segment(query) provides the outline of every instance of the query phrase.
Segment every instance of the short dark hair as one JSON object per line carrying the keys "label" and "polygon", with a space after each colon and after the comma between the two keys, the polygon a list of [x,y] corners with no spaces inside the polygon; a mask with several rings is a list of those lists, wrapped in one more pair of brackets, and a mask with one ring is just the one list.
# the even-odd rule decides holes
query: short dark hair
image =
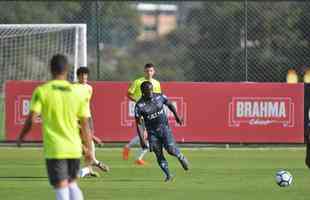
{"label": "short dark hair", "polygon": [[89,71],[88,67],[84,66],[82,66],[78,68],[76,74],[77,72],[77,76],[79,76],[81,74],[89,74]]}
{"label": "short dark hair", "polygon": [[68,69],[68,60],[66,56],[61,54],[57,54],[53,56],[50,62],[50,69],[52,74],[55,75],[59,75],[64,73],[64,72],[68,70],[67,67]]}
{"label": "short dark hair", "polygon": [[151,88],[149,87],[153,87],[152,83],[149,81],[145,81],[141,84],[140,89],[143,94],[143,90],[144,92],[145,90]]}
{"label": "short dark hair", "polygon": [[145,63],[144,69],[150,68],[154,68],[155,66],[151,63],[147,63],[146,65]]}

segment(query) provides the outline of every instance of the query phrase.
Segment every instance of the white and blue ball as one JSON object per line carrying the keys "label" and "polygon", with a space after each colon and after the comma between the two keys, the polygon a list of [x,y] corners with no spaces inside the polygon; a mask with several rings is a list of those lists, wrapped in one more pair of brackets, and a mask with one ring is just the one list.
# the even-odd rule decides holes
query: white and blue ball
{"label": "white and blue ball", "polygon": [[293,180],[293,177],[290,172],[283,170],[279,170],[281,171],[276,172],[276,177],[275,175],[276,183],[281,187],[287,187],[291,185]]}

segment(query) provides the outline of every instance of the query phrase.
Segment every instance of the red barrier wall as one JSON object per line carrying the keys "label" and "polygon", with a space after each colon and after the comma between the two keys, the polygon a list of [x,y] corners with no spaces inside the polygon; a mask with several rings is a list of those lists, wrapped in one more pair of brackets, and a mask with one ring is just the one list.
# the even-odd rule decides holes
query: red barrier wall
{"label": "red barrier wall", "polygon": [[[162,84],[163,91],[175,104],[180,115],[184,117],[184,126],[178,126],[175,122],[170,112],[169,115],[169,121],[178,142],[203,142],[216,143],[220,142],[239,143],[303,143],[304,88],[302,84],[266,83],[196,83],[168,82]],[[129,101],[126,96],[128,84],[127,82],[92,82],[94,93],[92,104],[92,109],[95,128],[95,134],[107,142],[128,141],[131,137],[135,135],[135,129],[133,115],[133,103]],[[8,81],[5,88],[6,96],[6,140],[15,140],[18,133],[29,110],[29,99],[34,88],[40,82],[12,81]],[[27,139],[36,141],[41,139],[40,127],[37,123]]]}

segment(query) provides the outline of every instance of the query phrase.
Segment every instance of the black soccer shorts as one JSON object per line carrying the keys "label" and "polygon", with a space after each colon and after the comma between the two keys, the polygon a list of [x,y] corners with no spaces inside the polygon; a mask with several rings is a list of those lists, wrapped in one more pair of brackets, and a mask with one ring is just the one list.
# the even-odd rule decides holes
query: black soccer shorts
{"label": "black soccer shorts", "polygon": [[69,182],[77,178],[78,176],[79,171],[80,167],[80,159],[46,159],[46,163],[48,176],[50,184],[53,186],[55,186],[61,181],[68,179]]}

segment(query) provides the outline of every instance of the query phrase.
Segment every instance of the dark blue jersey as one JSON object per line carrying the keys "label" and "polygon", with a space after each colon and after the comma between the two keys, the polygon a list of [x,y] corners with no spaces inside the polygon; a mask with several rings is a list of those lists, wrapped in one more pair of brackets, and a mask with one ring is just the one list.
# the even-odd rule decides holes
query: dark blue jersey
{"label": "dark blue jersey", "polygon": [[157,94],[153,93],[152,99],[146,100],[142,98],[136,103],[135,108],[135,117],[139,119],[143,117],[146,129],[149,131],[155,130],[162,126],[168,126],[168,120],[167,115],[164,108],[164,105],[168,103],[168,100],[166,96],[161,94]]}

